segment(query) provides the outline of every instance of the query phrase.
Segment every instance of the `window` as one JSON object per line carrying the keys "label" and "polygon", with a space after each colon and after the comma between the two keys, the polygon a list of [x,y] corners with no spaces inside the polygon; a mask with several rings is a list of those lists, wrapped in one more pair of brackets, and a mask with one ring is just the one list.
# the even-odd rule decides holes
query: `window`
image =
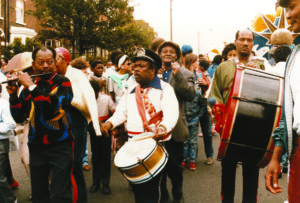
{"label": "window", "polygon": [[22,23],[23,25],[24,21],[24,0],[17,0],[16,3],[16,22],[18,23]]}

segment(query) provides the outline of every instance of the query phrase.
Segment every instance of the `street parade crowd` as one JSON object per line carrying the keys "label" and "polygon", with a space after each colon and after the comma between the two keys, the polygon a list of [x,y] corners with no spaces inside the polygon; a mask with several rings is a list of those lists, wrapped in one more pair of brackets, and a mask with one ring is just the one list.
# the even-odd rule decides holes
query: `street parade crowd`
{"label": "street parade crowd", "polygon": [[[98,59],[87,61],[82,57],[72,60],[70,52],[65,47],[37,47],[30,53],[20,53],[25,62],[19,67],[7,68],[14,60],[1,59],[0,110],[0,202],[7,203],[18,202],[13,190],[18,187],[18,182],[14,178],[9,158],[10,144],[16,135],[17,124],[22,125],[24,135],[21,147],[21,160],[30,179],[31,189],[30,199],[34,203],[88,203],[88,193],[102,192],[108,196],[111,192],[110,181],[112,160],[129,184],[134,194],[134,199],[128,202],[146,203],[166,202],[172,199],[176,202],[184,202],[183,185],[183,173],[185,167],[192,171],[197,170],[196,160],[198,153],[198,138],[203,137],[204,148],[207,166],[214,164],[213,135],[221,135],[218,157],[221,161],[221,180],[220,202],[227,203],[234,203],[236,172],[237,166],[241,165],[243,173],[243,203],[257,203],[259,168],[267,167],[265,178],[265,188],[273,194],[282,192],[282,187],[277,183],[282,173],[289,173],[288,198],[287,203],[300,203],[300,154],[298,146],[300,145],[299,91],[298,78],[300,74],[299,37],[292,34],[300,32],[300,0],[280,0],[280,6],[288,8],[287,18],[291,24],[292,31],[287,34],[285,30],[271,36],[270,42],[273,47],[269,52],[269,60],[257,55],[253,50],[255,35],[250,29],[240,29],[236,33],[234,42],[227,44],[220,55],[216,55],[211,62],[207,56],[194,54],[191,46],[186,44],[181,47],[176,43],[159,38],[152,41],[151,49],[139,48],[132,58],[118,50],[112,51],[107,62]],[[86,185],[84,170],[92,170],[92,185]],[[88,143],[90,143],[92,168],[88,163]],[[172,188],[167,188],[167,178],[170,178]],[[259,133],[257,139],[252,135]]]}

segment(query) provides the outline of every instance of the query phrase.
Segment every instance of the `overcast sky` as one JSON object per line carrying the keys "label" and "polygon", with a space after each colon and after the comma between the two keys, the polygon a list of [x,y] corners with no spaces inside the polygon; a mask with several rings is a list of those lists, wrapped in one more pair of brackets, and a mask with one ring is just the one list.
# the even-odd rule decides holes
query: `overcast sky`
{"label": "overcast sky", "polygon": [[[233,42],[235,33],[238,29],[243,28],[250,27],[252,21],[258,13],[269,14],[274,14],[276,0],[191,0],[173,0],[172,6],[173,20],[173,41],[177,43],[181,46],[184,44],[188,44],[192,46],[196,55],[200,51],[201,53],[208,52],[213,49],[217,49],[221,52],[224,46],[224,42]],[[132,0],[135,8],[134,16],[136,20],[143,19],[151,25],[158,34],[158,36],[170,41],[170,0]]]}

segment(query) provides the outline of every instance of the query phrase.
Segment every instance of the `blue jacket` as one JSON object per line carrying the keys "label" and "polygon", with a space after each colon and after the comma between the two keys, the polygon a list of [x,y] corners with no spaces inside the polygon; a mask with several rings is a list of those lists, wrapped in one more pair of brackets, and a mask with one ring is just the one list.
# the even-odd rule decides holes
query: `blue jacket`
{"label": "blue jacket", "polygon": [[187,123],[189,126],[199,122],[199,118],[203,115],[205,108],[207,108],[207,106],[202,97],[202,95],[200,91],[198,90],[196,90],[196,95],[193,100],[194,101],[189,102],[185,102],[184,109],[186,117]]}

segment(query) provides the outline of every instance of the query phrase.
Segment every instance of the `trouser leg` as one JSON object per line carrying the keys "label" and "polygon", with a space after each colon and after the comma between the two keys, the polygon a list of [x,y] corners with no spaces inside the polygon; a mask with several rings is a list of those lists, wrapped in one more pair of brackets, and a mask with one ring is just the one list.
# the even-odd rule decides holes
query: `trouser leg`
{"label": "trouser leg", "polygon": [[230,162],[222,161],[221,164],[222,169],[221,186],[222,203],[233,203],[234,201],[235,187],[236,171],[237,163],[235,162]]}
{"label": "trouser leg", "polygon": [[259,167],[254,163],[244,163],[242,164],[243,170],[243,203],[253,203],[257,202],[257,198],[259,174]]}
{"label": "trouser leg", "polygon": [[5,203],[9,203],[14,202],[15,198],[12,189],[9,188],[9,184],[8,184],[6,175],[9,163],[9,159],[8,155],[9,151],[9,140],[7,139],[3,139],[5,140],[0,140],[0,199],[2,199]]}

